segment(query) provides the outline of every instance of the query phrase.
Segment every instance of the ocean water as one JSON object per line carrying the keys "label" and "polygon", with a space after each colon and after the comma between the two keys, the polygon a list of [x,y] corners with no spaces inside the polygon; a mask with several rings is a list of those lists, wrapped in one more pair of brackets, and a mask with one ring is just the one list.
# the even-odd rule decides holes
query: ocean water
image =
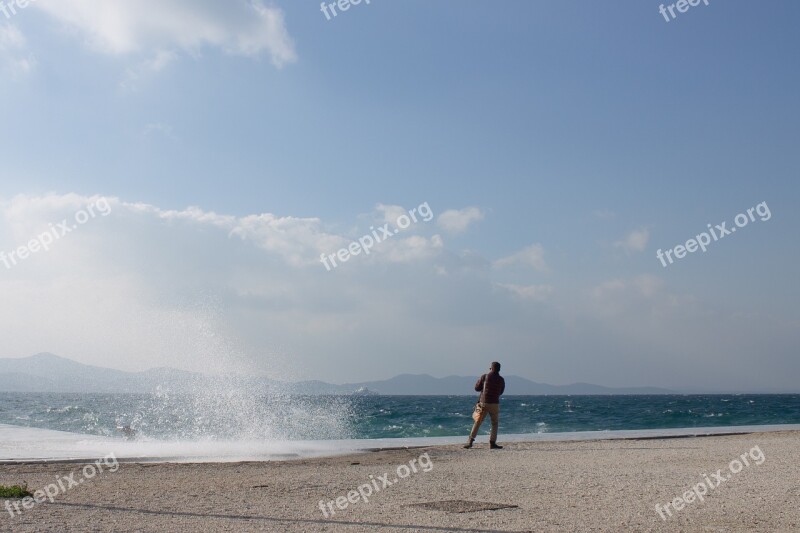
{"label": "ocean water", "polygon": [[[0,393],[0,425],[61,431],[81,435],[115,439],[124,437],[119,428],[127,426],[136,432],[135,439],[159,442],[236,441],[267,442],[448,437],[467,435],[472,423],[471,414],[476,397],[470,396],[336,396],[266,397],[219,391],[195,395],[176,395]],[[506,434],[525,434],[789,424],[800,424],[800,395],[656,395],[650,396],[509,396],[502,399],[500,431]]]}

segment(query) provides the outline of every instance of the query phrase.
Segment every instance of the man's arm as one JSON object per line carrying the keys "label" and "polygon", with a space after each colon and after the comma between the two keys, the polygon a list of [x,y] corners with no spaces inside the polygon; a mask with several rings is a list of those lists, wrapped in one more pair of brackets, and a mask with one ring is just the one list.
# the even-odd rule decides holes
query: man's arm
{"label": "man's arm", "polygon": [[501,384],[500,392],[499,395],[501,395],[504,393],[505,387],[505,382],[504,378],[500,378],[502,379]]}
{"label": "man's arm", "polygon": [[474,390],[477,392],[481,392],[483,388],[483,382],[486,376],[484,373],[478,380],[475,385]]}

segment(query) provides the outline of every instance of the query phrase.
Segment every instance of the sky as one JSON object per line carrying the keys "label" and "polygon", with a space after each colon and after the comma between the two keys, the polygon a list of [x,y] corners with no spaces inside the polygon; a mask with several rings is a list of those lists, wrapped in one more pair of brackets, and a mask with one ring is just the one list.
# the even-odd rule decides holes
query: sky
{"label": "sky", "polygon": [[[326,17],[319,2],[276,0],[36,0],[22,8],[5,0],[0,8],[0,270],[0,358],[51,352],[84,363],[135,371],[164,366],[207,372],[244,372],[291,380],[316,379],[339,383],[388,378],[397,374],[477,375],[498,359],[505,373],[553,384],[588,382],[610,386],[657,386],[683,390],[798,391],[800,316],[797,305],[800,107],[799,4],[786,0],[763,3],[711,0],[670,16],[659,13],[659,1],[623,0],[614,3],[507,0],[498,3],[367,0]],[[724,222],[731,233],[690,254],[673,249]]]}

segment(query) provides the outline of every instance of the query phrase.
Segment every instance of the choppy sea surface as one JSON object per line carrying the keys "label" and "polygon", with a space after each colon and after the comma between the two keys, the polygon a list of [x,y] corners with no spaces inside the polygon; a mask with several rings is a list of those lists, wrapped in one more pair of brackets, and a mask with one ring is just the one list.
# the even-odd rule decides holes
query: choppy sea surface
{"label": "choppy sea surface", "polygon": [[[175,457],[225,456],[239,458],[288,455],[322,455],[364,446],[363,439],[378,439],[382,442],[434,441],[451,442],[454,438],[463,439],[471,427],[471,412],[476,398],[472,396],[329,396],[267,397],[228,391],[213,391],[195,395],[177,395],[0,393],[0,460],[27,458],[77,457],[111,448],[125,450],[128,456]],[[552,436],[589,432],[610,432],[800,424],[800,395],[656,395],[648,396],[509,396],[502,399],[500,434]],[[353,448],[343,445],[346,441],[359,441],[362,445]]]}

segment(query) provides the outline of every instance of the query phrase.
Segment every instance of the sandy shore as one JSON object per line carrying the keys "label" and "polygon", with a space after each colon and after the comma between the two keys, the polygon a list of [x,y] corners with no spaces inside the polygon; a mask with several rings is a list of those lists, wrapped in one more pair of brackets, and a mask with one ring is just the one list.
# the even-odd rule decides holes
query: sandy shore
{"label": "sandy shore", "polygon": [[[170,532],[199,531],[349,531],[800,531],[800,431],[725,436],[608,441],[513,443],[498,451],[489,451],[485,442],[468,451],[455,446],[374,452],[341,457],[280,462],[180,464],[120,463],[117,472],[105,471],[56,495],[52,504],[46,501],[13,516],[1,509],[0,531],[127,531]],[[63,463],[0,465],[0,484],[28,483],[30,490],[42,488],[72,474],[74,482],[83,477],[82,464]],[[678,511],[671,503],[665,521],[655,511],[707,479],[718,486],[708,490],[701,502],[696,495]],[[326,507],[327,519],[320,508],[320,500],[334,502]],[[494,504],[501,509],[479,510],[480,504]],[[361,486],[369,502],[356,493],[347,494]],[[725,482],[713,476],[719,470]]]}

